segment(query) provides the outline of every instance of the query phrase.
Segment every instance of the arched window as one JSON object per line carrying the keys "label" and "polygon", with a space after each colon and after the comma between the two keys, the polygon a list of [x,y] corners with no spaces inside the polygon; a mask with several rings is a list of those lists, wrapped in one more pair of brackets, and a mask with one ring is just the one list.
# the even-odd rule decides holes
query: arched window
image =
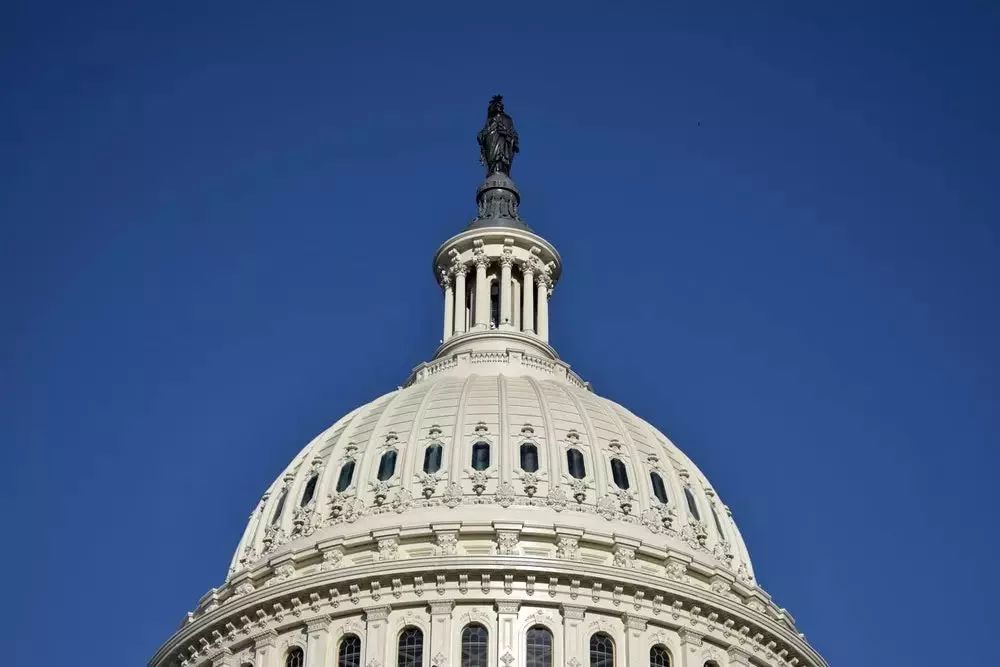
{"label": "arched window", "polygon": [[614,667],[615,663],[614,656],[614,645],[613,641],[609,635],[603,632],[599,632],[591,636],[590,643],[590,667]]}
{"label": "arched window", "polygon": [[313,474],[306,483],[300,503],[300,506],[306,506],[311,502],[314,496],[318,480],[318,474]]}
{"label": "arched window", "polygon": [[342,467],[339,474],[336,489],[338,493],[346,490],[350,486],[355,468],[355,460],[348,460]]}
{"label": "arched window", "polygon": [[278,501],[277,501],[271,521],[271,525],[274,525],[278,523],[281,517],[281,516],[287,495],[287,489],[282,491]]}
{"label": "arched window", "polygon": [[526,472],[532,473],[537,472],[539,467],[538,462],[538,449],[533,443],[523,443],[520,447],[520,468]]}
{"label": "arched window", "polygon": [[567,451],[567,461],[569,474],[576,479],[582,479],[586,475],[584,459],[581,451],[575,448],[569,448]]}
{"label": "arched window", "polygon": [[696,520],[700,521],[701,519],[699,511],[694,497],[689,488],[685,487],[684,489],[684,493],[689,510]]}
{"label": "arched window", "polygon": [[419,628],[412,626],[405,627],[399,637],[398,646],[397,663],[398,667],[422,667],[423,649],[423,633]]}
{"label": "arched window", "polygon": [[385,481],[389,479],[393,476],[396,464],[397,452],[395,449],[390,449],[383,454],[381,458],[377,474],[378,481]]}
{"label": "arched window", "polygon": [[285,663],[285,667],[303,667],[304,661],[304,653],[301,647],[296,646],[289,649],[289,650],[286,656]]}
{"label": "arched window", "polygon": [[526,667],[553,667],[553,634],[544,626],[537,625],[532,627],[527,631],[526,640]]}
{"label": "arched window", "polygon": [[488,469],[490,465],[490,447],[488,443],[481,441],[474,443],[472,450],[471,466],[474,470],[481,471]]}
{"label": "arched window", "polygon": [[475,623],[466,626],[462,631],[461,640],[461,667],[488,667],[489,645],[488,632],[484,626]]}
{"label": "arched window", "polygon": [[663,504],[667,504],[669,500],[664,482],[661,476],[656,472],[651,472],[650,477],[655,497]]}
{"label": "arched window", "polygon": [[615,458],[611,460],[611,466],[613,479],[616,486],[623,490],[627,490],[630,485],[627,470],[624,464],[620,459]]}
{"label": "arched window", "polygon": [[337,667],[361,667],[361,640],[359,636],[354,634],[346,634],[339,643],[337,658]]}
{"label": "arched window", "polygon": [[442,445],[438,443],[433,443],[425,449],[423,468],[423,472],[430,474],[436,473],[440,470],[442,461],[443,449]]}
{"label": "arched window", "polygon": [[719,538],[723,540],[725,539],[725,533],[719,518],[716,512],[714,505],[710,505],[710,510],[713,517]]}
{"label": "arched window", "polygon": [[671,665],[669,653],[664,645],[656,645],[650,648],[650,656],[649,663],[650,667],[670,667]]}

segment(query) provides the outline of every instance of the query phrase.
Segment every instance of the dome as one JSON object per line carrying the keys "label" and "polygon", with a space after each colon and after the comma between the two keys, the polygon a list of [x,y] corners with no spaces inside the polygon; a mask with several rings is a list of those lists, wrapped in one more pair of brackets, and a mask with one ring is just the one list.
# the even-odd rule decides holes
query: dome
{"label": "dome", "polygon": [[261,560],[334,540],[349,543],[394,531],[420,539],[402,539],[394,548],[419,551],[434,543],[435,526],[442,522],[486,528],[496,524],[517,524],[521,533],[531,532],[530,551],[555,558],[561,539],[572,536],[579,550],[610,538],[621,548],[590,556],[611,561],[620,553],[648,552],[663,560],[669,554],[717,569],[748,583],[754,579],[748,554],[728,508],[694,464],[662,433],[615,402],[597,396],[564,364],[511,349],[492,352],[455,354],[419,368],[408,386],[385,395],[349,413],[310,442],[271,485],[255,511],[233,559],[231,576]]}
{"label": "dome", "polygon": [[306,444],[258,500],[222,583],[206,593],[150,661],[150,667],[430,667],[638,667],[826,667],[822,659],[797,630],[793,618],[757,584],[746,547],[726,505],[697,467],[660,431],[619,404],[599,396],[558,354],[549,341],[549,301],[564,269],[557,249],[519,220],[520,197],[508,173],[518,144],[512,121],[495,96],[479,144],[489,172],[477,195],[477,221],[438,247],[431,263],[442,297],[441,343],[428,362],[418,365],[401,387],[350,412]]}

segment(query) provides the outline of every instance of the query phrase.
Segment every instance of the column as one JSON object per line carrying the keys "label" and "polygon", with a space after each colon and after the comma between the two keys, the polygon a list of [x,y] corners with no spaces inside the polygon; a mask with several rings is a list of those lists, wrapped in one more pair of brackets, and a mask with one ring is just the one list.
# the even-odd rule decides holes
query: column
{"label": "column", "polygon": [[523,276],[522,301],[522,331],[534,333],[535,329],[534,314],[534,290],[533,265],[529,262],[522,262],[521,267]]}
{"label": "column", "polygon": [[474,324],[476,328],[489,328],[490,301],[490,293],[486,270],[489,264],[489,260],[484,251],[480,250],[477,254],[474,255],[473,261],[476,267],[475,319]]}
{"label": "column", "polygon": [[323,666],[329,664],[328,655],[329,649],[330,617],[324,615],[306,622],[307,643],[305,657],[305,666]]}
{"label": "column", "polygon": [[549,338],[548,323],[548,290],[552,280],[542,272],[537,277],[537,334],[544,342],[548,342]]}
{"label": "column", "polygon": [[254,648],[254,663],[255,667],[278,667],[278,660],[276,644],[277,632],[272,629],[259,635],[252,637],[252,641]]}
{"label": "column", "polygon": [[[455,605],[454,600],[430,601],[431,625],[429,642],[432,667],[441,667],[447,662],[447,657],[453,653],[452,628],[452,613]],[[444,661],[440,660],[443,655]]]}
{"label": "column", "polygon": [[508,600],[498,600],[496,604],[498,615],[497,655],[501,664],[510,665],[514,663],[518,654],[517,637],[517,621],[520,602]]}
{"label": "column", "polygon": [[444,289],[444,311],[443,334],[442,342],[448,340],[451,336],[454,330],[454,294],[450,276],[446,273],[442,271],[441,283]]}
{"label": "column", "polygon": [[391,606],[387,606],[365,608],[365,615],[366,622],[365,655],[368,664],[383,665],[387,664],[386,657],[388,638],[388,617],[391,610]]}
{"label": "column", "polygon": [[454,316],[454,332],[458,334],[466,332],[466,313],[467,309],[466,296],[466,275],[469,269],[465,265],[459,264],[455,264],[452,269],[455,278],[454,295],[455,299]]}
{"label": "column", "polygon": [[210,656],[211,667],[233,667],[235,663],[231,650],[228,648],[224,648]]}
{"label": "column", "polygon": [[585,641],[583,623],[584,625],[585,606],[561,605],[564,625],[564,637],[563,658],[564,664],[573,664],[584,665],[589,664],[589,657],[586,653]]}
{"label": "column", "polygon": [[703,643],[703,635],[687,630],[681,630],[678,634],[681,641],[682,651],[681,662],[680,667],[703,667],[699,659],[698,653]]}
{"label": "column", "polygon": [[643,635],[647,627],[647,621],[641,618],[626,614],[623,617],[626,635],[625,660],[625,665],[641,665],[649,660],[649,656],[648,649],[643,641]]}
{"label": "column", "polygon": [[512,327],[512,316],[511,312],[512,298],[512,283],[511,270],[514,260],[512,249],[505,248],[500,260],[501,267],[500,290],[500,322],[498,328],[509,329]]}

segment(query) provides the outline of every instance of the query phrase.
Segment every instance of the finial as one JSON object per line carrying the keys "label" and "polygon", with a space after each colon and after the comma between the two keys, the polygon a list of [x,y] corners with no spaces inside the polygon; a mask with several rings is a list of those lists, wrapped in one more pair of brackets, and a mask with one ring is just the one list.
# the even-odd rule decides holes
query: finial
{"label": "finial", "polygon": [[489,103],[486,124],[480,131],[477,138],[480,149],[480,161],[486,168],[487,176],[500,172],[510,175],[514,155],[519,151],[518,136],[511,117],[505,113],[502,95],[495,95]]}

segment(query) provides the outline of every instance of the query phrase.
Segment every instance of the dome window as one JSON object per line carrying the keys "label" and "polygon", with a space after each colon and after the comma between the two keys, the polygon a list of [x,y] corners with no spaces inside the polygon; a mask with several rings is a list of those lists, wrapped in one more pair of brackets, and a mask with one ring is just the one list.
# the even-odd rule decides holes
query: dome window
{"label": "dome window", "polygon": [[575,448],[569,448],[567,451],[567,459],[568,471],[571,476],[577,479],[583,479],[586,474],[584,459],[581,451]]}
{"label": "dome window", "polygon": [[348,460],[342,467],[339,474],[336,487],[336,491],[339,493],[346,491],[351,484],[355,467],[355,460]]}
{"label": "dome window", "polygon": [[315,492],[318,481],[318,474],[314,473],[310,477],[305,486],[302,497],[300,502],[300,506],[304,507],[312,501],[315,495]]}
{"label": "dome window", "polygon": [[337,667],[361,667],[361,641],[359,636],[355,634],[346,634],[339,643]]}
{"label": "dome window", "polygon": [[531,473],[537,472],[539,467],[538,460],[538,449],[534,444],[525,442],[520,447],[520,466],[523,471]]}
{"label": "dome window", "polygon": [[287,494],[287,489],[283,490],[275,506],[275,509],[271,521],[271,525],[274,525],[278,523],[281,517]]}
{"label": "dome window", "polygon": [[288,651],[285,662],[285,667],[303,667],[304,663],[304,653],[302,647],[295,646]]}
{"label": "dome window", "polygon": [[650,473],[650,477],[653,490],[655,497],[663,504],[667,504],[669,500],[664,482],[662,478],[656,471]]}
{"label": "dome window", "polygon": [[423,468],[423,472],[430,474],[436,473],[440,470],[442,461],[443,449],[442,445],[438,443],[433,443],[425,449]]}
{"label": "dome window", "polygon": [[671,667],[670,656],[668,650],[661,643],[650,648],[650,656],[649,663],[650,667]]}
{"label": "dome window", "polygon": [[725,533],[723,529],[719,518],[717,514],[714,506],[710,506],[710,510],[713,517],[719,538],[723,540],[725,539]]}
{"label": "dome window", "polygon": [[477,471],[482,471],[490,468],[490,445],[482,440],[474,444],[472,448],[472,453],[471,464],[473,469]]}
{"label": "dome window", "polygon": [[399,637],[398,643],[397,662],[398,667],[422,667],[423,663],[423,633],[419,628],[412,626],[405,627]]}
{"label": "dome window", "polygon": [[540,625],[532,626],[527,632],[526,639],[526,667],[553,667],[553,635],[549,629]]}
{"label": "dome window", "polygon": [[599,632],[591,636],[590,643],[590,667],[615,667],[614,646],[613,641],[609,635],[603,632]]}
{"label": "dome window", "polygon": [[700,521],[701,519],[697,504],[694,497],[689,488],[685,487],[684,489],[684,493],[689,510],[696,520]]}
{"label": "dome window", "polygon": [[397,451],[394,449],[390,449],[383,454],[380,460],[377,476],[378,481],[388,481],[393,475],[396,467]]}
{"label": "dome window", "polygon": [[627,470],[624,464],[620,459],[615,458],[611,460],[611,466],[613,479],[616,486],[623,490],[629,489],[630,485]]}
{"label": "dome window", "polygon": [[474,623],[468,625],[463,629],[461,637],[461,667],[488,667],[489,647],[489,641],[488,632],[483,625]]}

